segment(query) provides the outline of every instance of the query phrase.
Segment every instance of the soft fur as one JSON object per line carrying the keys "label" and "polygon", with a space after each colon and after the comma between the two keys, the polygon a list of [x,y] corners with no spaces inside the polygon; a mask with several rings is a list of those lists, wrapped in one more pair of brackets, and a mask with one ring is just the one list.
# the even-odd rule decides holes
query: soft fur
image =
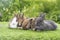
{"label": "soft fur", "polygon": [[14,15],[14,16],[10,22],[9,20],[9,28],[17,28],[17,22],[18,24],[17,20],[17,16],[16,18],[17,15]]}
{"label": "soft fur", "polygon": [[18,17],[17,16],[18,24],[17,26],[21,28],[22,26],[22,29],[29,29],[30,25],[29,19],[30,21],[30,19],[25,17],[23,13],[20,13]]}
{"label": "soft fur", "polygon": [[41,13],[43,14],[40,14],[40,16],[36,18],[35,25],[35,30],[56,30],[57,26],[54,21],[46,20],[45,19],[45,13]]}

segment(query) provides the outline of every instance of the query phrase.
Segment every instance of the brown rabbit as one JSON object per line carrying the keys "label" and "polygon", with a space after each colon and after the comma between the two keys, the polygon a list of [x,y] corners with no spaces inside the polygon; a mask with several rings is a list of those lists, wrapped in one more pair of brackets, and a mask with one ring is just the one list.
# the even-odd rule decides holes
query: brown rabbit
{"label": "brown rabbit", "polygon": [[18,24],[17,26],[19,27],[22,27],[22,29],[29,29],[30,27],[30,19],[25,17],[24,16],[23,12],[22,14],[19,14],[18,18],[17,16]]}

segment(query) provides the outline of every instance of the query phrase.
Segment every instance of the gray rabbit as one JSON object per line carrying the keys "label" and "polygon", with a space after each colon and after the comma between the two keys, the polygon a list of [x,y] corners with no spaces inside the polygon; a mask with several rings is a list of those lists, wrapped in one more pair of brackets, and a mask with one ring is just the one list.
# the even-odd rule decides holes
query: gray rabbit
{"label": "gray rabbit", "polygon": [[46,13],[41,13],[39,17],[36,18],[35,25],[35,30],[54,30],[58,27],[57,26],[54,21],[49,20],[45,20],[45,17]]}

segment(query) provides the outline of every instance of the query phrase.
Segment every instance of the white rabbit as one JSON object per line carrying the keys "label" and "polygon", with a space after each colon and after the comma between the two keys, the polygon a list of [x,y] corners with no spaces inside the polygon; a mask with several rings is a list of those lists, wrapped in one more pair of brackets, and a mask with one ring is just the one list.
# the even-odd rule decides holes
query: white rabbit
{"label": "white rabbit", "polygon": [[16,21],[17,19],[15,16],[10,23],[9,21],[9,28],[17,28],[17,26],[18,22]]}

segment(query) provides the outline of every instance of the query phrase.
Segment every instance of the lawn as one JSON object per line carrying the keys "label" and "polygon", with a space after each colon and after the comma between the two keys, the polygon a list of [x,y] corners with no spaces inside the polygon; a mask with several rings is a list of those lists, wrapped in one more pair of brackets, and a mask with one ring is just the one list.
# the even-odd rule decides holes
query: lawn
{"label": "lawn", "polygon": [[27,30],[15,29],[9,29],[8,26],[8,22],[0,22],[0,40],[60,40],[60,24],[57,24],[58,26],[57,30],[53,31],[37,31]]}

